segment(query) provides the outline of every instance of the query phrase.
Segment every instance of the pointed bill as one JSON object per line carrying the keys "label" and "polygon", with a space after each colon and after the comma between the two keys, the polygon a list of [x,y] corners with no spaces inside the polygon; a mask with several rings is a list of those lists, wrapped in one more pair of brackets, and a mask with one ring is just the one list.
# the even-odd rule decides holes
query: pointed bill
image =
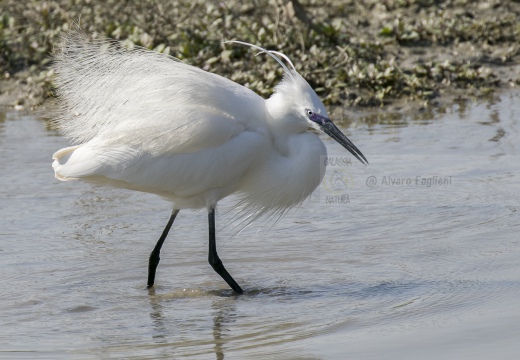
{"label": "pointed bill", "polygon": [[364,156],[358,148],[340,131],[330,119],[323,117],[321,122],[317,122],[322,131],[324,132],[335,140],[346,149],[362,163],[366,165],[369,163]]}

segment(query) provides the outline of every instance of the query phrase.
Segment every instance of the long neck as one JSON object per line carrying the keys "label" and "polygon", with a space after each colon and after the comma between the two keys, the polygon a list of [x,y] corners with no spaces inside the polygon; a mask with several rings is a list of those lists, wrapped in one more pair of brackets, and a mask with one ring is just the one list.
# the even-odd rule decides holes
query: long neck
{"label": "long neck", "polygon": [[[295,107],[287,97],[280,93],[274,93],[270,98],[265,101],[266,108],[268,113],[267,122],[268,127],[276,146],[284,143],[286,139],[285,138],[293,134],[298,134],[306,132],[308,128],[308,124],[303,120],[298,118]],[[275,140],[280,139],[280,142]]]}

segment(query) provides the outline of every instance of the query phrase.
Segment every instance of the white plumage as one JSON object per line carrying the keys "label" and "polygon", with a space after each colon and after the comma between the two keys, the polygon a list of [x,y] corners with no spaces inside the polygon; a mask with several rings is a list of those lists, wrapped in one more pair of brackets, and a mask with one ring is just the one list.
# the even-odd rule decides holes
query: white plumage
{"label": "white plumage", "polygon": [[[327,150],[315,131],[325,131],[361,160],[366,160],[360,152],[329,120],[325,108],[311,87],[296,71],[285,55],[246,44],[268,54],[282,65],[286,75],[267,101],[252,91],[221,76],[204,71],[167,56],[143,49],[127,50],[108,40],[86,40],[84,35],[72,32],[65,39],[55,58],[56,83],[61,106],[56,120],[59,128],[77,145],[59,150],[52,156],[56,179],[65,181],[77,179],[158,194],[173,202],[175,216],[179,209],[206,207],[211,215],[219,200],[233,193],[240,193],[239,204],[245,207],[245,214],[257,216],[264,213],[282,211],[302,202],[319,184],[323,176],[319,166]],[[216,269],[236,292],[241,292],[229,280]],[[292,69],[286,67],[280,58],[288,61]]]}

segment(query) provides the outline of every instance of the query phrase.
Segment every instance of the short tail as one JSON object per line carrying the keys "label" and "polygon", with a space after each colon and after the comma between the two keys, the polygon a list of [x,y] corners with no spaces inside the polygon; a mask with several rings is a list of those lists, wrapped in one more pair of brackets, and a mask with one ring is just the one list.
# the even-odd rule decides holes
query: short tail
{"label": "short tail", "polygon": [[71,177],[67,176],[64,168],[67,161],[70,157],[74,151],[80,147],[80,145],[68,147],[61,149],[54,153],[52,157],[54,161],[52,164],[55,174],[56,179],[63,181],[76,180],[79,178],[75,177]]}
{"label": "short tail", "polygon": [[53,156],[54,161],[52,165],[55,172],[55,176],[58,180],[65,181],[90,178],[95,177],[104,177],[112,179],[118,179],[123,174],[124,170],[130,167],[137,162],[141,158],[142,154],[139,150],[127,145],[113,146],[105,146],[98,144],[92,144],[88,143],[58,150]]}

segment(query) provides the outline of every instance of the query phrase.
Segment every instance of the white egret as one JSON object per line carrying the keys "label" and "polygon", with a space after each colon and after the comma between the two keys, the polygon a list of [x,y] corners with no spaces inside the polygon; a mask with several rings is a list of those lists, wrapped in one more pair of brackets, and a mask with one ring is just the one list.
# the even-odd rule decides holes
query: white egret
{"label": "white egret", "polygon": [[56,121],[59,127],[76,145],[59,150],[53,156],[53,166],[56,178],[63,181],[81,179],[91,182],[157,194],[174,203],[172,214],[149,259],[148,287],[153,287],[161,247],[180,209],[207,208],[209,223],[209,263],[237,294],[243,290],[226,270],[217,254],[215,230],[215,208],[219,200],[236,192],[245,215],[254,217],[265,213],[280,212],[299,204],[313,192],[323,178],[320,163],[326,154],[326,148],[315,131],[327,133],[363,163],[367,161],[361,152],[331,121],[324,106],[314,91],[284,54],[241,42],[233,42],[254,48],[276,60],[284,71],[284,78],[275,88],[272,96],[265,100],[251,90],[223,77],[186,64],[174,58],[143,49],[128,50],[116,43],[106,40],[87,40],[83,34],[70,32],[55,56],[56,83],[61,106]]}

